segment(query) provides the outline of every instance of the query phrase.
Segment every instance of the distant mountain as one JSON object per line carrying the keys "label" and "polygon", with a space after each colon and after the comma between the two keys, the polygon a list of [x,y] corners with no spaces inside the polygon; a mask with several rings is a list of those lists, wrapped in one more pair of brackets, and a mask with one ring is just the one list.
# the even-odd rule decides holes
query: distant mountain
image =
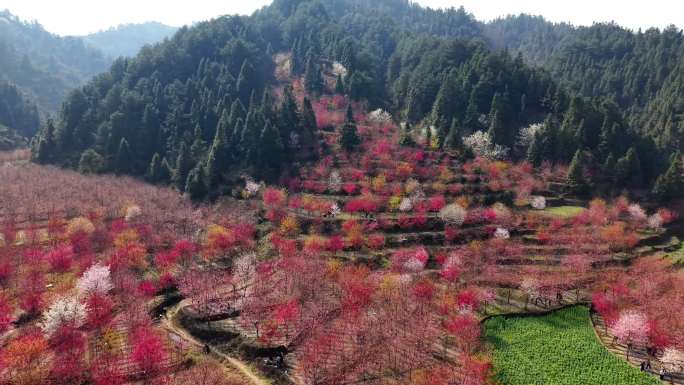
{"label": "distant mountain", "polygon": [[42,113],[54,113],[58,111],[64,98],[69,91],[81,85],[88,79],[105,70],[111,62],[98,50],[88,46],[84,41],[78,38],[56,36],[48,32],[38,23],[29,23],[22,21],[8,11],[0,11],[0,81],[13,83],[25,94],[34,100]]}
{"label": "distant mountain", "polygon": [[148,22],[140,24],[125,24],[103,31],[98,32],[82,37],[91,46],[99,49],[106,55],[112,58],[116,58],[122,56],[131,57],[136,55],[144,45],[160,42],[174,34],[178,28],[166,25],[156,22]]}

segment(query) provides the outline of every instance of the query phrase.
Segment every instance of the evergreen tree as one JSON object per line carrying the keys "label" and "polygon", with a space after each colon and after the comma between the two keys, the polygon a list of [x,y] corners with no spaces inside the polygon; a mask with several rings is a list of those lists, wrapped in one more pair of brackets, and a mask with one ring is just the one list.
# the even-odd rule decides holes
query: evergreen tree
{"label": "evergreen tree", "polygon": [[119,145],[118,150],[116,154],[114,165],[114,171],[118,174],[123,174],[130,173],[132,169],[131,161],[132,159],[131,155],[130,146],[126,138],[122,138]]}
{"label": "evergreen tree", "polygon": [[98,153],[92,149],[86,149],[82,154],[79,161],[78,171],[84,174],[98,174],[104,172],[106,168],[106,163],[104,158]]}
{"label": "evergreen tree", "polygon": [[176,165],[173,174],[172,180],[177,189],[182,192],[184,191],[187,183],[188,175],[192,169],[194,164],[191,157],[190,153],[185,142],[182,142],[180,146],[179,153],[176,160]]}
{"label": "evergreen tree", "polygon": [[510,145],[508,138],[508,134],[502,119],[501,112],[494,110],[490,118],[490,123],[488,131],[493,143],[494,143],[506,146]]}
{"label": "evergreen tree", "polygon": [[264,166],[273,169],[278,169],[283,161],[285,155],[284,152],[285,148],[282,142],[280,134],[276,126],[267,121],[261,133],[259,141],[260,141],[261,160]]}
{"label": "evergreen tree", "polygon": [[302,119],[300,116],[300,112],[295,98],[293,94],[293,90],[291,86],[285,86],[282,103],[278,112],[278,127],[281,134],[281,139],[284,144],[289,143],[291,136],[293,133],[300,137],[301,137],[303,132],[302,123]]}
{"label": "evergreen tree", "polygon": [[302,115],[302,134],[300,140],[301,144],[306,148],[311,148],[315,146],[317,127],[317,121],[315,113],[312,106],[311,102],[308,97],[305,97],[303,102]]}
{"label": "evergreen tree", "polygon": [[618,160],[616,166],[616,178],[620,186],[631,187],[636,187],[641,185],[643,178],[640,160],[637,153],[636,148],[632,147],[627,151],[626,155]]}
{"label": "evergreen tree", "polygon": [[583,194],[587,192],[588,187],[588,183],[585,174],[585,170],[586,166],[583,152],[581,150],[577,150],[571,162],[569,167],[567,176],[568,184],[572,191],[578,194]]}
{"label": "evergreen tree", "polygon": [[662,199],[672,199],[684,197],[684,169],[682,165],[682,158],[681,153],[678,152],[673,155],[669,166],[667,170],[657,178],[652,192]]}
{"label": "evergreen tree", "polygon": [[361,139],[358,135],[356,123],[353,117],[353,111],[350,103],[347,108],[346,119],[344,124],[342,128],[340,139],[340,144],[343,149],[348,152],[352,151],[361,143]]}
{"label": "evergreen tree", "polygon": [[208,192],[206,183],[205,182],[203,166],[200,164],[191,170],[189,174],[186,182],[185,191],[190,197],[193,201],[199,201],[205,198]]}
{"label": "evergreen tree", "polygon": [[208,190],[213,190],[219,186],[221,182],[222,178],[222,165],[219,160],[220,156],[217,154],[221,151],[218,148],[212,145],[212,146],[208,155],[205,168],[206,182],[206,186]]}
{"label": "evergreen tree", "polygon": [[440,143],[443,143],[449,129],[449,124],[454,118],[461,103],[461,95],[463,94],[458,77],[458,71],[455,67],[449,73],[442,84],[435,100],[432,111],[432,120],[438,129]]}
{"label": "evergreen tree", "polygon": [[160,179],[161,171],[161,158],[159,153],[155,153],[149,165],[146,177],[149,182],[154,183],[159,183],[161,178]]}
{"label": "evergreen tree", "polygon": [[166,184],[170,182],[172,177],[172,169],[167,159],[164,157],[162,160],[160,170],[158,174],[159,183]]}
{"label": "evergreen tree", "polygon": [[449,131],[445,139],[443,147],[447,149],[458,149],[462,148],[463,144],[462,140],[461,131],[456,118],[455,117],[452,121]]}
{"label": "evergreen tree", "polygon": [[314,55],[310,49],[308,56],[307,54],[307,59],[304,77],[304,84],[307,91],[314,94],[318,94],[324,90],[324,83],[319,66],[317,64]]}
{"label": "evergreen tree", "polygon": [[480,115],[477,104],[475,98],[471,96],[470,100],[465,113],[465,117],[463,123],[464,128],[470,133],[477,131],[481,128],[480,120]]}
{"label": "evergreen tree", "polygon": [[540,166],[543,160],[545,143],[544,136],[543,132],[540,131],[535,133],[532,140],[527,152],[527,159],[530,163],[536,167]]}
{"label": "evergreen tree", "polygon": [[[196,163],[204,160],[208,150],[208,145],[203,136],[203,131],[198,123],[195,128],[194,133],[194,139],[192,144],[190,148],[190,152],[192,156],[192,158]],[[227,113],[223,113],[222,118]]]}
{"label": "evergreen tree", "polygon": [[51,161],[52,157],[56,150],[56,143],[54,137],[55,128],[52,119],[48,119],[48,120],[42,131],[39,135],[35,151],[32,152],[32,159],[39,164],[45,164]]}
{"label": "evergreen tree", "polygon": [[338,73],[335,85],[335,93],[338,94],[342,95],[345,94],[345,85],[342,77],[340,73],[339,75]]}
{"label": "evergreen tree", "polygon": [[400,136],[399,141],[399,145],[408,147],[412,147],[416,144],[412,136],[410,123],[407,121],[401,128]]}
{"label": "evergreen tree", "polygon": [[254,68],[248,59],[245,59],[241,67],[240,73],[238,77],[236,85],[239,98],[243,101],[247,101],[251,94],[255,90],[254,75]]}
{"label": "evergreen tree", "polygon": [[616,161],[614,156],[612,152],[610,152],[603,165],[602,170],[605,178],[610,184],[614,184],[616,180],[615,174],[616,172]]}
{"label": "evergreen tree", "polygon": [[228,135],[229,130],[231,129],[230,124],[230,118],[228,113],[225,109],[217,125],[214,138],[211,147],[211,151],[213,151],[219,166],[224,168],[230,161],[230,149]]}

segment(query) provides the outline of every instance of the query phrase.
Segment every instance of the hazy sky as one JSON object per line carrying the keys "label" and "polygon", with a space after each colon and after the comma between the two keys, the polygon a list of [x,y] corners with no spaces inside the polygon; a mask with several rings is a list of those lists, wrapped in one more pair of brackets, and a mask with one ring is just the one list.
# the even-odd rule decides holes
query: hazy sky
{"label": "hazy sky", "polygon": [[[155,20],[171,25],[179,26],[225,14],[249,14],[272,0],[105,0],[0,0],[0,10],[7,9],[23,19],[39,21],[47,30],[61,35],[78,34],[85,34],[120,24],[141,22]],[[508,14],[526,13],[540,14],[553,21],[566,21],[578,25],[588,25],[595,21],[615,21],[624,26],[632,28],[664,27],[672,23],[684,28],[684,3],[680,0],[577,0],[570,1],[538,0],[417,0],[420,4],[435,7],[457,7],[462,5],[480,20],[487,20]]]}

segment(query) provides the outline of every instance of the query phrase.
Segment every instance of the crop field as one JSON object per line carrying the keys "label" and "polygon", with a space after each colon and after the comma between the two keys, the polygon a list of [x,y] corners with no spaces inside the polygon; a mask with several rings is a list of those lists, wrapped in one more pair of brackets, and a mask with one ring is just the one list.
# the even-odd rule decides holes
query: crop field
{"label": "crop field", "polygon": [[647,385],[661,383],[654,377],[643,373],[607,351],[600,343],[591,326],[588,309],[583,306],[574,306],[544,316],[496,317],[485,322],[485,334],[487,341],[493,345],[493,361],[496,379],[502,384],[509,385],[611,385],[615,384],[628,385]]}

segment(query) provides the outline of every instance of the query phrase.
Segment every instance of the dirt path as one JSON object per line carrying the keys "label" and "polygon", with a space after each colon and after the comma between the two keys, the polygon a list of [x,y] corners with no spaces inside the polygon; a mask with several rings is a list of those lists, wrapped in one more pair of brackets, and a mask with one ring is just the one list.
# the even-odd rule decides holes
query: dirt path
{"label": "dirt path", "polygon": [[[236,370],[245,377],[254,385],[270,385],[270,382],[265,380],[259,375],[253,371],[250,367],[240,360],[230,356],[222,352],[210,345],[208,345],[212,354],[224,365],[230,366]],[[173,321],[180,310],[187,305],[186,301],[182,301],[167,311],[166,316],[161,319],[161,325],[170,333],[174,334],[193,345],[201,349],[205,347],[205,344],[194,337],[183,328],[179,326]]]}

